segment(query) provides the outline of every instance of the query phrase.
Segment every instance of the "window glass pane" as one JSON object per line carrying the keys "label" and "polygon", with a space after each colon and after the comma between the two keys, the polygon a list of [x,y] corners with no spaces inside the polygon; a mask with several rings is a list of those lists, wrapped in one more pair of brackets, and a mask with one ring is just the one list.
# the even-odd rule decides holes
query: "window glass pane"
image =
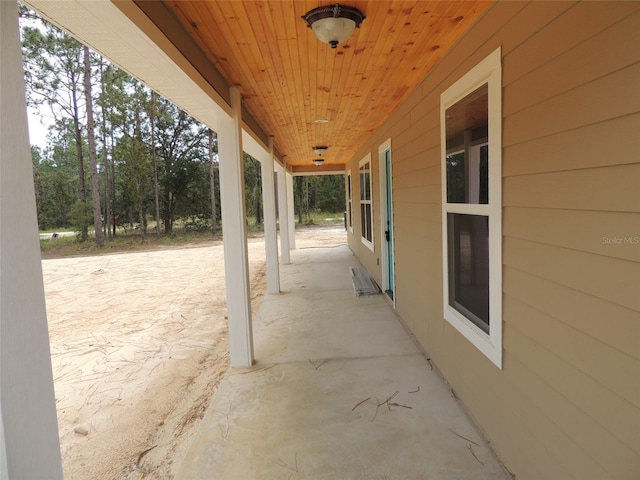
{"label": "window glass pane", "polygon": [[480,163],[479,167],[480,171],[479,176],[480,181],[479,186],[479,203],[484,204],[489,204],[488,179],[489,179],[488,172],[488,144],[485,144],[480,147]]}
{"label": "window glass pane", "polygon": [[371,207],[371,203],[361,203],[361,225],[362,237],[368,241],[372,243],[372,228]]}
{"label": "window glass pane", "polygon": [[370,164],[371,163],[367,162],[360,167],[360,196],[361,200],[371,200],[371,181]]}
{"label": "window glass pane", "polygon": [[465,203],[466,197],[465,188],[465,160],[464,151],[447,155],[446,161],[447,169],[447,202],[452,203]]}
{"label": "window glass pane", "polygon": [[488,133],[488,85],[485,84],[447,109],[445,113],[446,122],[447,178],[447,202],[452,203],[488,203],[488,145],[487,141]]}
{"label": "window glass pane", "polygon": [[488,243],[489,239],[488,216],[448,213],[449,293],[449,304],[486,332],[489,333],[489,248]]}
{"label": "window glass pane", "polygon": [[366,239],[367,237],[367,221],[366,208],[367,204],[361,204],[361,233],[362,237]]}
{"label": "window glass pane", "polygon": [[365,238],[370,242],[372,242],[372,222],[371,209],[371,205],[370,203],[368,204],[364,204],[364,207],[367,220],[366,223],[366,233]]}
{"label": "window glass pane", "polygon": [[371,191],[370,178],[370,174],[368,171],[365,175],[365,197],[366,201],[371,199]]}
{"label": "window glass pane", "polygon": [[361,229],[361,234],[363,239],[373,243],[373,224],[372,213],[371,190],[371,162],[367,161],[359,167],[360,188]]}

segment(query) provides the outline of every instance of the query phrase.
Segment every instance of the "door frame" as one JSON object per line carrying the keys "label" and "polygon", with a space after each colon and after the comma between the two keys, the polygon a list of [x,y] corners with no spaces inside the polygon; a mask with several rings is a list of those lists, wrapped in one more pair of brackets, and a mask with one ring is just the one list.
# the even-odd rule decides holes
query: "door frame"
{"label": "door frame", "polygon": [[[390,191],[387,190],[387,181],[386,152],[388,152],[391,160],[391,137],[379,146],[378,151],[379,160],[380,202],[380,229],[381,249],[380,249],[382,264],[382,289],[385,293],[389,288],[389,274],[390,264],[389,251],[385,237],[385,233],[388,219],[391,219],[390,225],[392,244],[391,260],[393,263],[393,286],[394,284],[392,304],[395,309],[397,294],[395,263],[395,241],[393,216],[393,188],[392,161],[390,161],[389,169],[391,174],[391,178],[389,183],[391,187]],[[388,204],[392,205],[392,211],[389,212]]]}

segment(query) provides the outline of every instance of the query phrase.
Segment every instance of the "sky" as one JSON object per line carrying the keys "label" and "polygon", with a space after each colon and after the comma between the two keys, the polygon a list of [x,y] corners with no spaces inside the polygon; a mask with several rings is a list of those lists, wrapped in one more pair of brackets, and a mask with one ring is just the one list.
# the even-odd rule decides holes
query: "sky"
{"label": "sky", "polygon": [[[47,138],[48,128],[53,122],[53,116],[50,110],[46,105],[42,105],[39,112],[29,106],[27,109],[30,143],[32,145],[37,145],[43,149],[47,146]],[[42,28],[42,25],[40,21],[36,21],[25,18],[20,18],[21,27],[28,24],[28,26]]]}
{"label": "sky", "polygon": [[33,109],[29,107],[27,109],[29,129],[30,145],[36,145],[43,149],[47,146],[47,138],[48,128],[53,122],[53,116],[48,112],[46,112],[46,106],[42,106],[40,114]]}

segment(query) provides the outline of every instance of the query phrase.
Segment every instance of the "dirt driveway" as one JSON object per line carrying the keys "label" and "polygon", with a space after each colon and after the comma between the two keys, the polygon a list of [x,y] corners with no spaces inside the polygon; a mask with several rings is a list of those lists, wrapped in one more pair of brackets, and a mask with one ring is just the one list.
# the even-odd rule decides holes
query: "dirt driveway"
{"label": "dirt driveway", "polygon": [[[221,243],[160,250],[89,257],[48,260],[42,261],[48,313],[53,369],[65,479],[168,479],[172,478],[218,383],[228,368],[228,352],[223,249]],[[260,238],[249,241],[249,265],[252,290],[252,308],[256,308],[265,292],[265,266],[264,243]],[[345,243],[346,237],[343,227],[300,229],[296,235],[297,248],[305,248]]]}

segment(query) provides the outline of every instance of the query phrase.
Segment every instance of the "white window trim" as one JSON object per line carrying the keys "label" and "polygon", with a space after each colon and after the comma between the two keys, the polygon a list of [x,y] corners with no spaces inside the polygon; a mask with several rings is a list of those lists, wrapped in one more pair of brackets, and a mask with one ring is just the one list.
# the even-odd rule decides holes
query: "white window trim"
{"label": "white window trim", "polygon": [[353,181],[352,172],[350,168],[347,172],[347,217],[347,227],[350,233],[353,233]]}
{"label": "white window trim", "polygon": [[[443,265],[443,300],[444,318],[498,367],[502,369],[502,131],[502,97],[501,48],[499,47],[444,92],[441,96],[440,118],[441,126],[441,154]],[[447,203],[446,156],[446,109],[460,100],[484,84],[488,84],[488,128],[489,150],[489,204],[471,204]],[[447,217],[448,212],[489,216],[489,301],[490,323],[489,334],[484,332],[449,304],[448,232]]]}
{"label": "white window trim", "polygon": [[360,179],[360,168],[368,162],[370,166],[369,171],[370,178],[369,181],[369,195],[370,199],[369,202],[371,206],[371,235],[372,239],[371,242],[366,239],[361,230],[361,241],[367,248],[373,252],[376,250],[374,245],[375,237],[373,228],[374,226],[373,187],[373,166],[370,152],[358,163],[358,174],[359,194],[358,201],[359,199],[360,212],[362,212],[361,205],[366,202],[361,199],[361,194],[360,190],[362,187]]}

